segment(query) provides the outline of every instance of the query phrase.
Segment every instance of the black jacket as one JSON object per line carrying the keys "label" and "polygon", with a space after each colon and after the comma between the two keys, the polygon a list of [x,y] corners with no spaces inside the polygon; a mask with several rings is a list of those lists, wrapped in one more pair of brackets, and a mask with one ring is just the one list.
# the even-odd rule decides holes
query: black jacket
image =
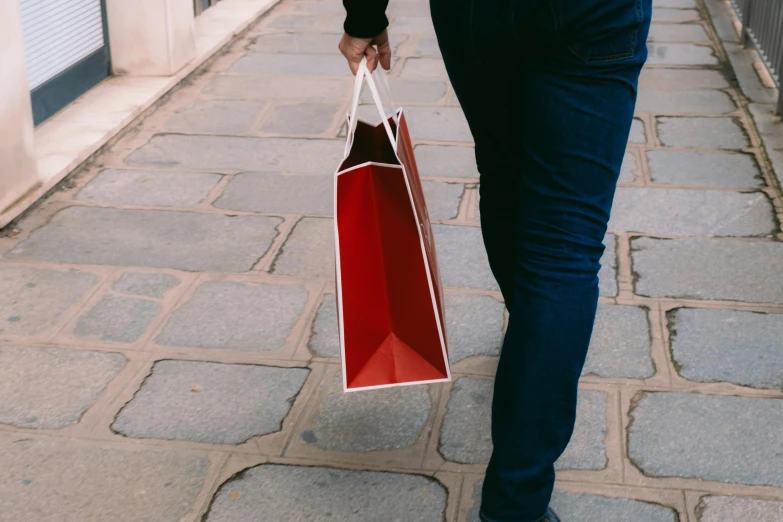
{"label": "black jacket", "polygon": [[343,0],[343,4],[347,12],[347,16],[344,25],[345,32],[354,37],[361,38],[373,38],[385,30],[388,25],[388,20],[385,13],[389,0]]}

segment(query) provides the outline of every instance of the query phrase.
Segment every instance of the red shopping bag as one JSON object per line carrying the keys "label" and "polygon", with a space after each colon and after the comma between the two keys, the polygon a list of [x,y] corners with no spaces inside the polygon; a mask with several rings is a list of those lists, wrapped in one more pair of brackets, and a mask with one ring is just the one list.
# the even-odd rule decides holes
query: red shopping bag
{"label": "red shopping bag", "polygon": [[[450,379],[446,340],[442,292],[431,228],[405,117],[401,108],[389,117],[384,110],[372,75],[363,62],[357,75],[349,123],[345,156],[336,174],[335,191],[336,281],[345,391],[402,385],[446,381]],[[359,96],[365,78],[381,118],[381,123],[374,125],[358,120],[356,116]]]}

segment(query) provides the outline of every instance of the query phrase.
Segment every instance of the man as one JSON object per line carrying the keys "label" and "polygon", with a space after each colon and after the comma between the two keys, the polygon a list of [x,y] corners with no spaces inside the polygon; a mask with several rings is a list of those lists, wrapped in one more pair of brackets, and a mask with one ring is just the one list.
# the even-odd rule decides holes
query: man
{"label": "man", "polygon": [[[504,297],[510,319],[496,376],[492,414],[493,453],[484,479],[480,517],[485,522],[559,521],[548,506],[556,478],[553,465],[569,442],[575,423],[577,384],[587,353],[597,306],[599,262],[615,189],[633,117],[639,73],[647,57],[646,42],[652,10],[651,0],[431,0],[431,13],[446,68],[473,135],[480,183],[482,231],[490,265]],[[354,73],[364,56],[371,70],[380,65],[389,70],[391,57],[385,12],[387,0],[342,0],[348,12],[340,48]]]}

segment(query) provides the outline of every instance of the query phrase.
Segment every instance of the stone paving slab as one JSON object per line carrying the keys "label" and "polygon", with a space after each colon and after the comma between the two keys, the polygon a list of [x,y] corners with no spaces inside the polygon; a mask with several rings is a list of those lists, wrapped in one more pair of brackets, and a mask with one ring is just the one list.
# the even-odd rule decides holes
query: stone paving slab
{"label": "stone paving slab", "polygon": [[659,137],[663,145],[667,146],[720,149],[739,149],[749,146],[748,139],[740,126],[732,118],[678,117],[662,117],[657,120]]}
{"label": "stone paving slab", "polygon": [[701,25],[695,24],[652,24],[649,33],[648,41],[657,42],[702,42],[709,41],[709,37]]}
{"label": "stone paving slab", "polygon": [[351,94],[349,92],[352,87],[352,81],[348,78],[309,78],[303,82],[301,78],[281,77],[272,77],[245,75],[216,75],[204,89],[204,94],[230,98],[265,100],[292,100],[341,101]]}
{"label": "stone paving slab", "polygon": [[598,274],[599,280],[599,291],[601,296],[611,297],[616,296],[618,291],[616,274],[617,270],[616,247],[616,237],[612,234],[607,234],[603,242],[605,249],[604,253],[600,261],[601,267]]}
{"label": "stone paving slab", "polygon": [[250,126],[265,105],[263,101],[249,100],[198,100],[187,105],[179,110],[164,123],[165,130],[193,133],[214,134],[241,134],[249,130]]}
{"label": "stone paving slab", "polygon": [[154,274],[131,272],[126,272],[120,278],[116,280],[112,286],[112,290],[126,294],[143,296],[155,298],[162,298],[166,292],[179,284],[180,280],[173,276],[168,274]]}
{"label": "stone paving slab", "polygon": [[736,106],[729,95],[721,91],[713,90],[692,90],[677,92],[653,90],[640,90],[637,100],[636,111],[663,114],[727,114],[736,110]]}
{"label": "stone paving slab", "polygon": [[599,304],[594,328],[586,363],[582,374],[603,377],[632,378],[650,378],[655,372],[650,353],[650,339],[649,324],[646,310],[638,307],[606,304]]}
{"label": "stone paving slab", "polygon": [[127,164],[160,167],[181,167],[202,170],[224,170],[282,172],[314,174],[333,174],[342,158],[343,150],[342,142],[328,140],[207,136],[172,135],[156,135],[145,145],[126,158]]}
{"label": "stone paving slab", "polygon": [[695,22],[700,20],[698,11],[695,9],[676,9],[660,7],[655,6],[653,10],[652,22],[670,22],[674,23]]}
{"label": "stone paving slab", "polygon": [[783,244],[775,242],[753,242],[713,239],[682,239],[664,240],[645,237],[632,240],[633,269],[636,275],[635,291],[643,296],[728,300],[767,303],[783,303],[783,283],[776,268],[777,262],[783,255]]}
{"label": "stone paving slab", "polygon": [[481,498],[483,483],[483,479],[479,479],[474,483],[473,488],[473,493],[472,497],[473,503],[466,516],[466,522],[481,522],[479,515],[481,504]]}
{"label": "stone paving slab", "polygon": [[774,210],[768,197],[762,192],[751,193],[653,188],[631,188],[619,187],[616,192],[609,229],[613,231],[627,231],[644,233],[692,236],[732,236],[743,237],[772,235],[776,230]]}
{"label": "stone paving slab", "polygon": [[629,457],[646,475],[656,477],[681,477],[741,484],[783,486],[783,440],[772,426],[783,426],[783,400],[774,398],[758,398],[680,393],[656,392],[644,394],[632,408],[628,440]]}
{"label": "stone paving slab", "polygon": [[389,29],[390,33],[416,34],[429,35],[434,35],[435,33],[433,24],[431,18],[428,16],[416,17],[407,17],[399,16],[394,19],[391,24]]}
{"label": "stone paving slab", "polygon": [[2,519],[15,522],[40,522],[44,520],[73,521],[100,521],[111,520],[116,522],[167,521],[179,520],[191,509],[203,486],[209,465],[207,459],[188,453],[158,450],[117,448],[67,441],[45,441],[28,439],[9,444],[0,451],[0,498],[15,500],[3,503]]}
{"label": "stone paving slab", "polygon": [[656,7],[661,8],[674,8],[679,9],[694,8],[694,9],[698,7],[696,0],[656,0]]}
{"label": "stone paving slab", "polygon": [[[247,48],[251,51],[263,53],[292,53],[333,55],[337,53],[337,43],[342,35],[336,34],[308,33],[280,33],[278,34],[266,34],[260,36]],[[308,9],[315,9],[322,5],[335,5],[332,3],[316,2],[309,5]],[[392,44],[399,43],[392,37]]]}
{"label": "stone paving slab", "polygon": [[0,335],[17,335],[30,336],[42,333],[51,329],[65,312],[80,301],[89,289],[97,283],[97,277],[90,273],[74,270],[54,270],[11,266],[0,264]]}
{"label": "stone paving slab", "polygon": [[266,25],[270,28],[274,29],[297,30],[295,29],[304,30],[310,29],[322,21],[322,17],[317,15],[301,14],[284,14],[273,17]]}
{"label": "stone paving slab", "polygon": [[[642,70],[639,79],[639,89],[644,90],[671,91],[678,92],[689,90],[709,90],[726,89],[731,86],[721,71],[706,69],[658,68],[647,68]],[[657,27],[678,28],[685,26],[667,25]]]}
{"label": "stone paving slab", "polygon": [[[647,65],[676,65],[699,66],[718,65],[719,62],[712,48],[708,46],[692,44],[679,43],[649,43]],[[674,11],[679,13],[684,11]]]}
{"label": "stone paving slab", "polygon": [[342,522],[383,522],[391,520],[400,521],[433,521],[443,519],[446,507],[447,495],[445,488],[431,478],[415,475],[380,472],[345,470],[330,468],[270,465],[262,465],[245,471],[226,483],[218,490],[204,522],[229,522],[253,520],[261,513],[270,520],[282,522],[296,522],[306,520],[338,520]]}
{"label": "stone paving slab", "polygon": [[441,57],[441,53],[436,38],[423,38],[419,40],[418,45],[414,53],[416,56],[431,57]]}
{"label": "stone paving slab", "polygon": [[485,464],[489,461],[492,450],[492,445],[490,428],[491,414],[491,405],[493,394],[493,380],[468,377],[461,377],[454,381],[445,416],[442,425],[439,446],[439,453],[447,460],[461,463],[476,464]]}
{"label": "stone paving slab", "polygon": [[[490,429],[490,409],[493,393],[493,380],[463,377],[454,382],[442,428],[439,446],[440,454],[448,460],[461,463],[476,464],[486,464],[491,456],[492,448]],[[556,464],[556,469],[603,469],[607,463],[604,441],[606,434],[606,392],[583,390],[579,392],[579,400],[577,410],[577,422],[571,442]]]}
{"label": "stone paving slab", "polygon": [[251,53],[237,60],[229,70],[229,74],[254,75],[266,74],[271,75],[336,76],[345,76],[350,70],[344,56],[333,54],[328,55],[304,54],[273,54]]}
{"label": "stone paving slab", "polygon": [[323,302],[318,311],[313,326],[313,332],[309,343],[309,347],[315,356],[324,357],[336,358],[341,356],[336,299],[335,295],[326,295]]}
{"label": "stone paving slab", "polygon": [[748,498],[721,496],[708,496],[703,498],[698,509],[699,514],[699,522],[733,522],[743,520],[758,522],[778,522],[783,519],[783,502],[779,501]]}
{"label": "stone paving slab", "polygon": [[753,156],[746,154],[720,153],[707,153],[684,151],[653,150],[647,152],[652,182],[664,184],[716,187],[757,188],[762,187],[764,183]]}
{"label": "stone paving slab", "polygon": [[368,452],[406,448],[413,445],[420,437],[430,415],[432,404],[428,386],[404,386],[387,389],[348,393],[343,392],[342,374],[338,374],[326,383],[328,389],[319,406],[313,425],[307,426],[299,435],[303,441],[324,450],[354,452]]}
{"label": "stone paving slab", "polygon": [[420,176],[425,177],[468,178],[478,179],[479,175],[476,166],[475,153],[473,147],[440,146],[428,145],[417,145],[415,149],[415,155]]}
{"label": "stone paving slab", "polygon": [[[334,54],[336,47],[334,43],[338,35],[332,34],[306,33],[281,33],[274,34],[266,34],[256,37],[252,43],[248,46],[248,50],[263,53],[290,53],[319,54]],[[312,5],[316,6],[321,4],[320,2]]]}
{"label": "stone paving slab", "polygon": [[624,183],[632,183],[635,179],[635,173],[638,168],[636,157],[628,151],[626,151],[623,161],[618,181]]}
{"label": "stone paving slab", "polygon": [[325,20],[321,21],[317,29],[327,33],[339,34],[341,35],[344,31],[344,21],[345,17],[342,13],[339,15],[333,15]]}
{"label": "stone paving slab", "polygon": [[646,143],[646,133],[643,122],[640,120],[635,118],[632,123],[629,138],[629,143]]}
{"label": "stone paving slab", "polygon": [[221,178],[219,174],[174,172],[143,170],[105,169],[79,192],[76,199],[83,201],[104,204],[147,206],[190,207],[196,205],[204,199]]}
{"label": "stone paving slab", "polygon": [[551,503],[552,507],[563,520],[607,522],[679,522],[678,513],[670,507],[641,501],[622,498],[613,498],[595,495],[571,493],[555,489]]}
{"label": "stone paving slab", "polygon": [[430,7],[428,2],[419,0],[401,0],[390,4],[389,4],[387,12],[395,17],[430,17]]}
{"label": "stone paving slab", "polygon": [[577,419],[571,441],[564,452],[555,464],[556,469],[600,470],[605,468],[608,462],[606,453],[605,440],[607,433],[607,415],[606,411],[607,393],[602,391],[590,390],[578,390]]}
{"label": "stone paving slab", "polygon": [[286,285],[282,286],[264,285],[225,281],[214,281],[202,284],[188,301],[176,310],[156,341],[163,345],[255,351],[274,351],[282,349],[294,325],[303,312],[308,292],[300,286]]}
{"label": "stone paving slab", "polygon": [[332,216],[334,212],[334,177],[324,176],[266,173],[242,173],[234,176],[214,206],[221,209],[284,214],[300,214]]}
{"label": "stone paving slab", "polygon": [[206,270],[240,272],[249,270],[266,252],[277,233],[276,228],[281,219],[252,216],[229,216],[188,212],[72,207],[61,211],[46,225],[39,229],[5,256],[9,259],[33,259],[53,262],[104,265],[139,266],[188,270]]}
{"label": "stone paving slab", "polygon": [[312,218],[303,218],[296,226],[284,245],[274,264],[273,273],[277,274],[304,277],[317,277],[335,279],[335,256],[334,223],[332,219]]}
{"label": "stone paving slab", "polygon": [[319,0],[313,0],[309,1],[297,1],[287,5],[291,8],[292,12],[317,13],[339,14],[343,16],[345,12],[343,7],[339,3],[327,2],[323,2]]}
{"label": "stone paving slab", "polygon": [[316,135],[324,133],[334,126],[341,108],[339,104],[331,104],[306,102],[293,105],[279,105],[260,127],[261,132],[276,134],[297,135]]}
{"label": "stone paving slab", "polygon": [[473,143],[472,135],[461,109],[452,107],[426,107],[412,106],[405,111],[408,117],[410,135],[413,140],[420,140]]}
{"label": "stone paving slab", "polygon": [[709,310],[682,308],[668,313],[669,327],[671,331],[672,355],[679,373],[687,379],[703,382],[725,382],[765,389],[783,390],[783,314],[764,314],[731,310]]}
{"label": "stone paving slab", "polygon": [[240,444],[253,437],[280,431],[283,422],[309,374],[309,370],[301,368],[279,368],[262,366],[185,361],[160,361],[155,364],[151,373],[131,400],[121,411],[112,426],[114,431],[127,437],[183,440],[215,444]]}
{"label": "stone paving slab", "polygon": [[[0,346],[0,423],[25,428],[61,429],[76,423],[87,409],[95,403],[105,387],[125,365],[125,357],[119,354],[100,352],[47,348]],[[3,504],[3,510],[10,507]]]}
{"label": "stone paving slab", "polygon": [[[417,104],[433,104],[444,98],[447,92],[447,81],[444,79],[432,79],[428,81],[420,81],[397,78],[392,77],[388,79],[395,104],[405,107],[410,103]],[[362,91],[361,100],[366,103],[374,103],[369,88],[365,85]],[[383,102],[388,104],[388,100],[382,99]]]}
{"label": "stone paving slab", "polygon": [[318,31],[335,34],[342,32],[342,25],[344,18],[344,11],[340,12],[335,10],[334,6],[327,8],[316,8],[309,10],[306,8],[311,4],[303,4],[290,12],[284,13],[273,13],[263,24],[270,29],[288,30],[309,31]]}
{"label": "stone paving slab", "polygon": [[446,325],[450,362],[453,364],[473,356],[499,356],[503,338],[503,331],[505,319],[504,314],[505,306],[500,301],[488,296],[461,294],[446,294],[445,298],[446,314]]}
{"label": "stone paving slab", "polygon": [[105,295],[96,305],[81,316],[76,324],[74,334],[80,338],[125,343],[132,343],[136,341],[144,334],[160,312],[162,306],[157,302],[143,298],[121,296],[115,295]]}
{"label": "stone paving slab", "polygon": [[406,80],[427,80],[431,81],[438,80],[448,80],[448,77],[443,60],[436,58],[410,58],[405,61],[404,67],[399,77]]}
{"label": "stone paving slab", "polygon": [[424,193],[428,212],[430,219],[436,221],[453,219],[457,217],[460,203],[465,189],[464,185],[459,183],[446,183],[434,181],[424,180],[422,186]]}
{"label": "stone paving slab", "polygon": [[446,286],[472,288],[483,288],[497,290],[499,288],[490,270],[480,229],[476,227],[466,227],[442,225],[433,225],[433,231],[437,250],[439,267],[442,283]]}

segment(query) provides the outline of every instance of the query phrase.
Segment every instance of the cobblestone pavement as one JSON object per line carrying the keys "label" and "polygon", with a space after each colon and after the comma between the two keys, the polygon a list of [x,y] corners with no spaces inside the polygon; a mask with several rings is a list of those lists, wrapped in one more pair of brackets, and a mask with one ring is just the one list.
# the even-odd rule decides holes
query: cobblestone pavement
{"label": "cobblestone pavement", "polygon": [[[488,269],[478,229],[477,178],[468,129],[443,71],[425,1],[392,0],[395,59],[390,85],[408,112],[435,230],[445,284],[454,381],[450,384],[342,394],[333,291],[332,174],[342,150],[341,130],[353,82],[336,50],[343,15],[339,1],[285,0],[246,32],[0,238],[0,521],[294,521],[475,521],[481,474],[490,453],[489,414],[491,383],[505,321],[500,295]],[[555,506],[565,522],[770,522],[783,520],[783,288],[780,196],[742,96],[703,5],[691,0],[657,0],[650,51],[607,242],[596,331],[581,386],[578,425],[572,442],[560,461]]]}

